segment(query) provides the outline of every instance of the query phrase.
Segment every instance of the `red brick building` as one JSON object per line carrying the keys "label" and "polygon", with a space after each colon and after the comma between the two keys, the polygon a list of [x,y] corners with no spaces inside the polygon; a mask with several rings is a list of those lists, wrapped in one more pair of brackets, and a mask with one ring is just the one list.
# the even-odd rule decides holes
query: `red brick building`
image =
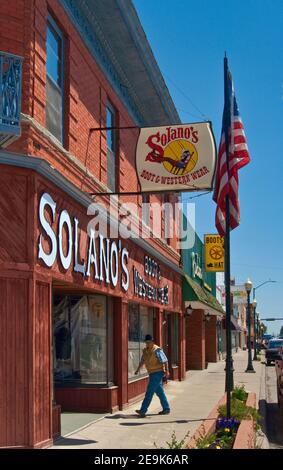
{"label": "red brick building", "polygon": [[[60,421],[59,410],[80,411],[113,411],[124,407],[141,396],[146,389],[146,374],[133,375],[141,354],[143,334],[152,333],[168,354],[172,378],[182,380],[185,374],[184,317],[182,311],[182,273],[176,238],[165,240],[164,218],[161,214],[161,237],[155,239],[150,230],[153,217],[141,213],[142,196],[125,196],[122,200],[137,204],[137,213],[133,215],[129,238],[112,235],[122,219],[109,214],[109,196],[99,196],[96,203],[103,203],[106,209],[100,212],[105,231],[90,223],[98,206],[94,206],[87,216],[94,192],[139,192],[134,159],[138,129],[98,131],[101,127],[137,127],[178,123],[179,118],[135,11],[130,0],[76,0],[3,0],[1,4],[0,71],[3,85],[0,113],[0,289],[2,302],[0,308],[0,447],[41,447],[50,445]],[[147,239],[133,235],[143,227],[152,235]],[[149,201],[162,203],[164,197],[151,195]]]}

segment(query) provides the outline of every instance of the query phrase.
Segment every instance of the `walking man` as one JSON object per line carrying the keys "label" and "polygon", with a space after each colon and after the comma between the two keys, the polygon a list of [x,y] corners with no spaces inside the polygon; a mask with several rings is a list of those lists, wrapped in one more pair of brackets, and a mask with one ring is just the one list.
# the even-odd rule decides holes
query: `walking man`
{"label": "walking man", "polygon": [[159,397],[163,410],[158,414],[163,415],[170,413],[170,407],[164,391],[162,383],[164,375],[169,376],[168,361],[162,349],[154,343],[152,336],[148,334],[145,337],[146,349],[145,347],[138,367],[135,372],[136,376],[141,368],[144,364],[149,375],[149,381],[144,399],[140,410],[136,410],[136,413],[141,417],[145,417],[146,413],[154,395],[154,392]]}

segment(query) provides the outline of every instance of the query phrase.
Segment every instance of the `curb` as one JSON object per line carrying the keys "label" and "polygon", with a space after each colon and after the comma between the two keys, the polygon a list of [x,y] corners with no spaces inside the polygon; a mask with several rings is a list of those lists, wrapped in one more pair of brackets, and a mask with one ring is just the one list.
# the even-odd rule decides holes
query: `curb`
{"label": "curb", "polygon": [[267,397],[266,390],[266,365],[262,361],[261,366],[261,375],[260,388],[258,405],[259,409],[259,412],[262,417],[262,430],[258,433],[257,437],[257,441],[258,446],[262,449],[269,449],[269,442],[267,438],[267,406],[266,395]]}
{"label": "curb", "polygon": [[[256,444],[256,435],[255,424],[254,420],[249,420],[245,419],[247,420],[242,420],[238,429],[235,440],[233,445],[233,449],[254,449]],[[249,392],[246,402],[246,405],[257,409],[256,393],[252,392]]]}

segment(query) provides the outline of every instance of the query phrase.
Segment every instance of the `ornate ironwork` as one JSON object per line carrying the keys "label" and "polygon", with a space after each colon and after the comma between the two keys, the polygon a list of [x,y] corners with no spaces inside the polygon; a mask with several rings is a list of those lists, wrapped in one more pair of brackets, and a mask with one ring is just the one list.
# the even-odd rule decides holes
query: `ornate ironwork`
{"label": "ornate ironwork", "polygon": [[22,63],[23,59],[21,57],[5,53],[6,52],[0,52],[0,146],[12,140],[16,137],[20,136],[21,132],[20,124],[21,104],[22,74]]}

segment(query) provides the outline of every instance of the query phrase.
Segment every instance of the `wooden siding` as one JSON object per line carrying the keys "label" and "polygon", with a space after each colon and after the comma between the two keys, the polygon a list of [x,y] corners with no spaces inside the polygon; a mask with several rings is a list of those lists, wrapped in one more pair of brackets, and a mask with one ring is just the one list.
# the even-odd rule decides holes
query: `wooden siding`
{"label": "wooden siding", "polygon": [[27,228],[28,221],[27,216],[27,174],[20,175],[18,170],[13,170],[9,169],[9,173],[5,171],[1,171],[0,178],[1,195],[0,216],[0,262],[12,262],[17,263],[26,262],[28,257]]}
{"label": "wooden siding", "polygon": [[0,392],[0,447],[17,446],[23,447],[28,444],[28,414],[28,351],[26,338],[28,337],[28,295],[29,279],[0,278],[0,293],[1,297],[0,308]]}
{"label": "wooden siding", "polygon": [[62,411],[97,412],[101,411],[110,412],[118,410],[118,387],[114,386],[115,387],[103,388],[57,388],[55,391],[56,402],[61,405]]}
{"label": "wooden siding", "polygon": [[61,434],[61,406],[59,405],[53,405],[52,410],[52,432],[53,438],[59,437]]}
{"label": "wooden siding", "polygon": [[51,438],[52,433],[51,412],[51,348],[51,306],[50,287],[48,283],[36,282],[35,297],[34,328],[34,419],[35,442],[39,443]]}
{"label": "wooden siding", "polygon": [[137,401],[145,392],[147,387],[148,382],[148,378],[146,377],[143,379],[135,380],[131,382],[129,382],[128,387],[128,397],[129,403],[133,401]]}
{"label": "wooden siding", "polygon": [[117,383],[119,387],[119,393],[118,391],[119,401],[119,408],[122,409],[124,405],[128,403],[128,303],[123,299],[119,299],[119,301],[116,301],[116,307],[118,307],[116,311],[116,320],[115,329],[116,333],[115,338],[115,343],[117,354],[117,377],[118,375]]}
{"label": "wooden siding", "polygon": [[179,367],[177,366],[172,366],[171,371],[171,380],[178,380],[179,378]]}

